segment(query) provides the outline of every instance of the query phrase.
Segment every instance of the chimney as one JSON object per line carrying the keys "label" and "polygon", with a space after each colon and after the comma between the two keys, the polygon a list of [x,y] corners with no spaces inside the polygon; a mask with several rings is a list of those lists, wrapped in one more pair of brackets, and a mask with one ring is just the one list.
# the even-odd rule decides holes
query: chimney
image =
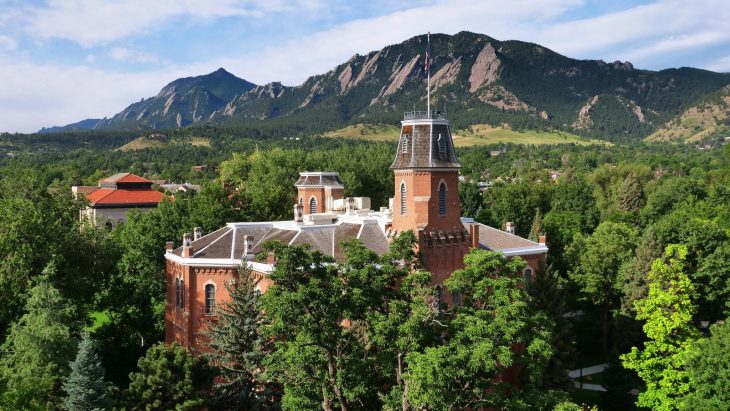
{"label": "chimney", "polygon": [[167,241],[166,244],[166,251],[167,253],[171,253],[173,251],[174,247],[174,243],[171,241]]}
{"label": "chimney", "polygon": [[515,234],[516,227],[514,222],[507,222],[505,225],[505,231],[510,234]]}
{"label": "chimney", "polygon": [[354,214],[355,208],[355,201],[353,197],[348,197],[346,201],[346,214],[350,215]]}
{"label": "chimney", "polygon": [[202,228],[200,227],[195,227],[194,230],[194,234],[193,241],[195,241],[199,240],[202,236]]}
{"label": "chimney", "polygon": [[546,245],[546,236],[544,235],[540,235],[538,238],[538,243],[541,245]]}
{"label": "chimney", "polygon": [[254,246],[254,237],[250,235],[245,235],[244,238],[244,245],[245,259],[251,262],[254,258],[253,248]]}
{"label": "chimney", "polygon": [[296,203],[295,205],[294,203],[294,222],[298,224],[303,223],[303,206],[300,204]]}
{"label": "chimney", "polygon": [[192,245],[192,237],[190,233],[185,233],[183,237],[183,246],[182,257],[191,257],[194,253],[194,251]]}
{"label": "chimney", "polygon": [[473,224],[469,226],[469,232],[471,240],[471,248],[479,248],[479,225],[477,224]]}

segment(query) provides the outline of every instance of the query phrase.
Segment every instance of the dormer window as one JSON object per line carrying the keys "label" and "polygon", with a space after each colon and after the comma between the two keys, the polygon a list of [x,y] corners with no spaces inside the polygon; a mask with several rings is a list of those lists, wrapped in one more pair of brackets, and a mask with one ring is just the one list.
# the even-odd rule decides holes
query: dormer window
{"label": "dormer window", "polygon": [[403,137],[401,151],[402,149],[402,154],[407,154],[408,150],[409,137],[408,134],[404,134]]}
{"label": "dormer window", "polygon": [[443,134],[439,134],[438,137],[437,142],[439,154],[439,156],[442,160],[446,160],[447,154],[446,139],[441,135]]}

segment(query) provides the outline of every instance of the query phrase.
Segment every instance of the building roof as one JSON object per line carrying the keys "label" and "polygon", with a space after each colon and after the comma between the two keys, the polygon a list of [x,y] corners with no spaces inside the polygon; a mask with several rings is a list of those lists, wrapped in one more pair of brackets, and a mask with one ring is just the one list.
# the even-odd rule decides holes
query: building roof
{"label": "building roof", "polygon": [[[384,230],[382,215],[374,213],[367,217],[352,215],[333,216],[332,224],[316,224],[312,225],[298,224],[292,221],[249,223],[229,223],[224,227],[192,242],[193,255],[188,262],[192,265],[201,264],[238,265],[244,256],[244,236],[253,236],[254,240],[253,254],[257,254],[263,251],[263,243],[274,240],[290,245],[308,244],[315,250],[340,260],[344,258],[342,242],[358,238],[370,249],[381,255],[388,251],[389,243]],[[176,260],[182,258],[182,246],[165,256]]]}
{"label": "building roof", "polygon": [[[192,242],[193,252],[192,257],[182,258],[182,246],[166,254],[166,258],[194,266],[238,266],[244,258],[244,236],[253,236],[254,240],[253,254],[258,254],[263,251],[263,244],[273,239],[288,245],[309,244],[313,249],[339,260],[345,259],[342,242],[353,239],[359,239],[368,248],[381,255],[388,251],[389,243],[387,229],[391,222],[391,214],[370,211],[369,213],[347,214],[318,214],[314,221],[330,215],[331,219],[325,219],[326,224],[298,224],[293,221],[239,223],[229,223],[224,227]],[[478,224],[481,248],[500,252],[509,257],[514,256],[544,254],[548,249],[545,245],[537,243],[476,222],[470,218],[461,218],[464,225]],[[254,263],[257,271],[271,272],[272,267],[265,263]]]}
{"label": "building roof", "polygon": [[343,188],[344,184],[341,179],[338,172],[301,172],[299,178],[295,184],[296,187],[322,187],[326,186],[331,187]]}
{"label": "building roof", "polygon": [[479,241],[482,248],[503,253],[507,257],[513,256],[539,254],[543,254],[547,252],[548,248],[545,244],[541,244],[480,223],[475,223],[473,219],[469,218],[462,218],[462,222],[466,225],[471,224],[477,224],[479,227]]}
{"label": "building roof", "polygon": [[402,121],[402,130],[396,157],[390,169],[435,168],[460,168],[454,147],[448,121],[444,119],[424,118],[417,118]]}
{"label": "building roof", "polygon": [[118,173],[103,179],[99,181],[99,185],[104,185],[120,183],[153,183],[153,182],[144,178],[131,173]]}
{"label": "building roof", "polygon": [[116,205],[124,206],[125,205],[149,205],[153,206],[159,204],[165,198],[164,194],[155,190],[137,189],[130,189],[100,188],[95,191],[87,195],[86,197],[92,206],[103,205],[107,206]]}

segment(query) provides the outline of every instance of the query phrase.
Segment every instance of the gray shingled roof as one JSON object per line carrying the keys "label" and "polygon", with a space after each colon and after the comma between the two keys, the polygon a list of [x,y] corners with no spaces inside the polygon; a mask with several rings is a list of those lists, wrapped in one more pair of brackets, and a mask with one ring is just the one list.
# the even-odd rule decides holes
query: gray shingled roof
{"label": "gray shingled roof", "polygon": [[[448,124],[445,120],[416,120],[403,122],[400,140],[395,159],[390,169],[429,168],[460,168]],[[402,152],[404,143],[406,147],[405,153]],[[442,144],[442,150],[438,145]],[[443,143],[439,143],[440,138]]]}

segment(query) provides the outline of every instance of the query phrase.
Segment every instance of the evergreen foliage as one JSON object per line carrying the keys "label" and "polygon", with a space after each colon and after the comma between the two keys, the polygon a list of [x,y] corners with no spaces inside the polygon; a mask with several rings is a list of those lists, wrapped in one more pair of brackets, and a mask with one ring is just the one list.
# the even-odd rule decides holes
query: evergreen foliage
{"label": "evergreen foliage", "polygon": [[231,284],[226,284],[231,300],[217,308],[218,321],[211,324],[207,331],[210,365],[216,368],[218,377],[213,387],[213,399],[209,401],[212,408],[223,410],[245,409],[249,410],[270,408],[272,405],[270,388],[263,380],[263,363],[266,342],[259,333],[259,328],[263,323],[263,315],[255,282],[251,275],[251,270],[245,265],[241,265],[237,279]]}
{"label": "evergreen foliage", "polygon": [[197,360],[184,348],[176,343],[168,346],[162,343],[150,347],[144,357],[140,358],[138,362],[139,371],[130,374],[130,383],[124,397],[129,410],[161,411],[166,410],[189,411],[201,409],[204,403],[204,395],[210,387],[212,375],[201,360]]}
{"label": "evergreen foliage", "polygon": [[537,209],[528,235],[528,239],[532,241],[537,242],[540,236],[544,235],[544,231],[542,219],[542,215],[539,209]]}
{"label": "evergreen foliage", "polygon": [[553,325],[551,337],[551,344],[553,348],[553,353],[544,371],[543,384],[545,388],[569,390],[573,388],[573,381],[569,378],[568,373],[573,367],[575,363],[575,353],[573,331],[571,326],[564,316],[565,312],[565,282],[553,267],[545,267],[543,263],[535,273],[534,280],[528,284],[528,289],[532,302],[537,309],[547,314],[552,321]]}
{"label": "evergreen foliage", "polygon": [[54,265],[49,265],[30,291],[25,308],[25,313],[11,328],[0,350],[4,354],[0,359],[0,380],[4,390],[0,399],[0,404],[9,409],[51,409],[61,406],[61,386],[68,372],[68,365],[74,356],[76,344],[74,336],[78,323],[75,311],[69,303],[49,281],[55,270]]}
{"label": "evergreen foliage", "polygon": [[94,342],[88,332],[83,332],[82,337],[78,345],[78,349],[75,360],[70,363],[70,374],[63,386],[66,396],[64,400],[64,408],[69,411],[99,411],[111,408],[111,401],[108,394],[108,388],[104,378],[105,373],[100,358],[94,349]]}

